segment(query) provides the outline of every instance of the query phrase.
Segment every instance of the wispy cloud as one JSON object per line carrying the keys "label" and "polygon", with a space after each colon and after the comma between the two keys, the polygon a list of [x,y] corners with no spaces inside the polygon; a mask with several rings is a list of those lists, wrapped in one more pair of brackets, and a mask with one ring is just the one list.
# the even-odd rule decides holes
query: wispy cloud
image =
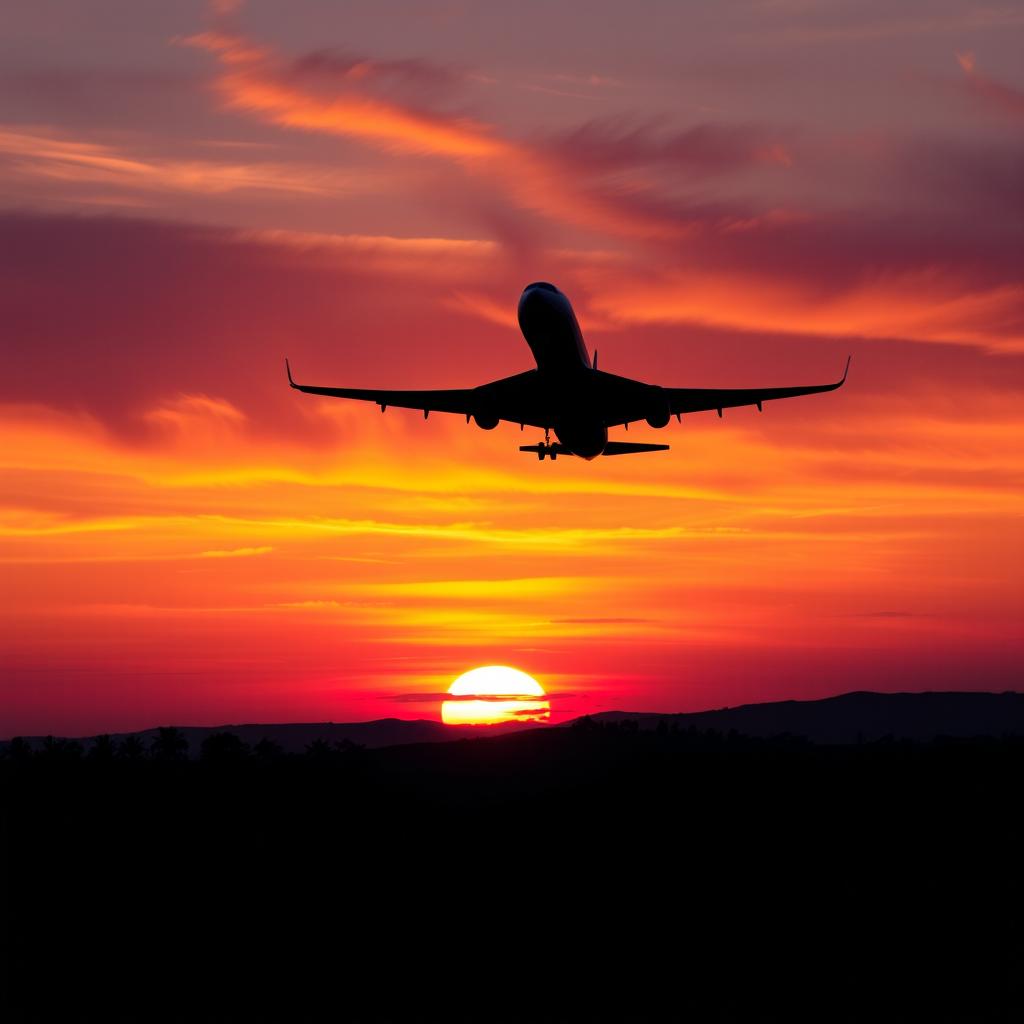
{"label": "wispy cloud", "polygon": [[201,552],[200,557],[207,558],[228,558],[251,557],[269,553],[273,551],[273,547],[267,546],[260,547],[246,547],[230,549],[217,549]]}
{"label": "wispy cloud", "polygon": [[[354,139],[383,152],[445,161],[458,167],[469,190],[491,191],[481,205],[511,204],[547,220],[645,247],[636,279],[577,262],[573,269],[595,296],[588,309],[597,324],[697,323],[726,329],[834,337],[894,338],[977,346],[993,351],[1017,351],[1024,345],[1022,295],[1003,252],[977,247],[970,187],[946,176],[933,204],[946,210],[941,232],[929,218],[864,216],[856,211],[826,211],[760,204],[752,201],[682,197],[669,175],[683,173],[690,184],[754,172],[783,176],[830,173],[817,147],[795,133],[752,124],[697,124],[681,131],[656,118],[606,117],[533,140],[517,138],[478,117],[374,91],[373,81],[435,78],[454,88],[454,76],[421,63],[310,55],[290,60],[236,32],[217,30],[191,37],[189,43],[215,54],[222,66],[216,85],[228,107],[289,128]],[[510,313],[486,294],[464,285],[445,300],[494,324],[507,324]],[[895,178],[916,161],[909,155],[883,164]],[[973,59],[963,58],[965,71],[976,81]],[[804,171],[804,150],[813,155]]]}
{"label": "wispy cloud", "polygon": [[57,129],[47,126],[22,126],[0,125],[0,176],[22,182],[41,181],[110,186],[151,191],[172,191],[212,195],[243,191],[322,195],[345,190],[345,177],[309,167],[268,163],[246,163],[191,159],[186,160],[139,154],[126,148],[64,136]]}
{"label": "wispy cloud", "polygon": [[903,339],[977,346],[996,352],[1024,352],[1024,287],[1013,281],[984,282],[973,279],[954,266],[882,271],[851,267],[848,282],[835,284],[825,293],[815,275],[789,274],[784,261],[774,267],[749,272],[738,265],[646,275],[641,281],[618,278],[613,292],[607,275],[591,272],[597,310],[605,317],[624,323],[654,323],[704,324],[750,331],[851,338]]}
{"label": "wispy cloud", "polygon": [[968,92],[985,108],[1017,120],[1024,118],[1024,90],[1016,88],[984,74],[977,69],[975,54],[969,51],[955,54],[964,75],[964,79]]}
{"label": "wispy cloud", "polygon": [[[439,701],[464,702],[498,702],[503,703],[519,701],[535,705],[538,699],[536,695],[508,694],[454,695],[444,691],[437,692],[405,693],[392,696],[390,700],[399,703],[435,703]],[[535,710],[527,713],[536,714]]]}
{"label": "wispy cloud", "polygon": [[294,73],[304,59],[289,62],[240,35],[222,31],[207,31],[184,39],[187,44],[215,54],[223,67],[216,86],[228,108],[251,113],[284,127],[357,139],[387,152],[431,156],[456,162],[471,177],[485,173],[517,205],[555,220],[637,237],[677,236],[679,227],[638,203],[620,204],[614,192],[585,177],[584,164],[567,164],[562,154],[502,135],[497,129],[470,115],[427,110],[365,91],[366,76],[333,78],[330,89],[314,88]]}

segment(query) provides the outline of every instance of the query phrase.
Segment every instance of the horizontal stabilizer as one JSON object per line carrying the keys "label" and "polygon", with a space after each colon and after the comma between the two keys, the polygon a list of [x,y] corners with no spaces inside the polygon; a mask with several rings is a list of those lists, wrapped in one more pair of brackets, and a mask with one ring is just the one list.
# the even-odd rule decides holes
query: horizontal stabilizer
{"label": "horizontal stabilizer", "polygon": [[545,445],[546,444],[527,445],[519,446],[520,451],[536,453],[535,454],[571,456],[574,454],[562,445],[555,442]]}
{"label": "horizontal stabilizer", "polygon": [[668,450],[670,446],[665,444],[651,444],[609,441],[606,446],[602,455],[606,456],[619,455]]}

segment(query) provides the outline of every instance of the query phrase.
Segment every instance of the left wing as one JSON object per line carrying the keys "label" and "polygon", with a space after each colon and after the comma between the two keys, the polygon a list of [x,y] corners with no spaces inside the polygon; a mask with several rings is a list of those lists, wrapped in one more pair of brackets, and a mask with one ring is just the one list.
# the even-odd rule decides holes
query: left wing
{"label": "left wing", "polygon": [[476,418],[479,425],[490,429],[500,420],[543,427],[551,422],[550,401],[538,382],[536,369],[469,389],[435,390],[385,390],[327,387],[296,384],[291,374],[290,365],[286,359],[289,386],[304,393],[372,402],[384,411],[389,407],[423,410],[425,418],[431,411],[460,414]]}
{"label": "left wing", "polygon": [[292,377],[289,364],[286,359],[286,366],[290,387],[305,393],[374,402],[383,410],[390,406],[421,410],[427,413],[434,411],[471,415],[475,410],[473,406],[474,389],[408,391],[404,390],[378,390],[324,387],[297,384]]}

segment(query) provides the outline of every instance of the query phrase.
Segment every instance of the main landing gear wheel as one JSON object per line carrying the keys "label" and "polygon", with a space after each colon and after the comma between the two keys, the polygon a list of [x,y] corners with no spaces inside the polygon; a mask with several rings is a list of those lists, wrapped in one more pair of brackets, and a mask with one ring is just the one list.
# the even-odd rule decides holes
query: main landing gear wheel
{"label": "main landing gear wheel", "polygon": [[548,456],[554,462],[559,453],[572,455],[564,446],[557,442],[552,442],[550,436],[550,429],[546,429],[543,441],[537,444],[525,445],[520,445],[520,451],[526,452],[535,453],[541,462]]}
{"label": "main landing gear wheel", "polygon": [[550,439],[550,428],[545,428],[545,435],[544,442],[538,446],[538,459],[542,462],[546,454],[552,461],[555,461],[557,457],[557,450],[556,446],[551,444]]}

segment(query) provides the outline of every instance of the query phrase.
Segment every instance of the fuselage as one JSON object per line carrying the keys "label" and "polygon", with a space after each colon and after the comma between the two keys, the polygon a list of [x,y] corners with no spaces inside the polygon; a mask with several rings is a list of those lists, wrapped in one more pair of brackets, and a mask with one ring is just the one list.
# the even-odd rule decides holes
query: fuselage
{"label": "fuselage", "polygon": [[608,440],[607,427],[597,403],[592,399],[591,379],[594,371],[578,322],[568,298],[552,285],[545,282],[535,282],[524,289],[518,305],[519,325],[536,361],[538,375],[551,392],[563,395],[558,416],[551,425],[560,443],[579,457],[592,460],[603,452]]}

